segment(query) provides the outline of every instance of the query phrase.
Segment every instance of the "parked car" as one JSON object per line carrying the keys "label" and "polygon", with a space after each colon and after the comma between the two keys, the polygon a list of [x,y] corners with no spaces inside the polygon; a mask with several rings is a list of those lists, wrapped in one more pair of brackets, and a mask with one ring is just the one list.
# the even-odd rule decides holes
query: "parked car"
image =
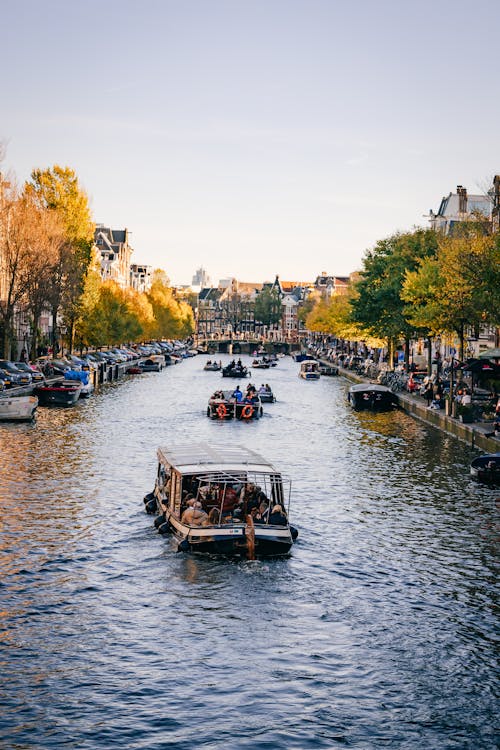
{"label": "parked car", "polygon": [[0,369],[9,374],[12,386],[30,385],[32,382],[31,374],[18,369],[12,361],[3,359],[0,359]]}
{"label": "parked car", "polygon": [[32,367],[28,363],[24,362],[15,362],[15,367],[23,372],[26,372],[30,374],[33,382],[44,382],[44,377],[41,371],[37,368]]}

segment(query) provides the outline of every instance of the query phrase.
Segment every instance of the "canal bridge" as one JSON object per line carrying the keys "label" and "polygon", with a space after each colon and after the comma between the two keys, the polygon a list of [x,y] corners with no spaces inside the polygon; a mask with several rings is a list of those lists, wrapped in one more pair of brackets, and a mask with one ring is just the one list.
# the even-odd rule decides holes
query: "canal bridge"
{"label": "canal bridge", "polygon": [[300,342],[278,341],[263,341],[257,338],[236,339],[231,337],[214,339],[210,338],[199,337],[194,341],[194,346],[200,350],[206,350],[208,354],[225,353],[233,355],[242,354],[247,354],[251,355],[256,351],[263,351],[267,354],[276,354],[280,353],[287,354],[300,350],[301,346]]}

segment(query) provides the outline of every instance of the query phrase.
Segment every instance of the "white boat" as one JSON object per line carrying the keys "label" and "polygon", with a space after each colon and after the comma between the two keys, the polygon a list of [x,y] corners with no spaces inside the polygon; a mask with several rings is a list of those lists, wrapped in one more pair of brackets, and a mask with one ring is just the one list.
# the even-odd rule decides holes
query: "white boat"
{"label": "white boat", "polygon": [[320,371],[320,364],[318,361],[311,359],[301,361],[300,366],[299,377],[308,380],[318,380],[321,374]]}
{"label": "white boat", "polygon": [[34,419],[38,405],[38,398],[35,396],[17,396],[9,397],[1,395],[0,398],[0,421],[30,421]]}
{"label": "white boat", "polygon": [[[161,533],[172,533],[178,541],[180,551],[192,551],[244,556],[251,558],[255,555],[280,555],[288,553],[299,532],[288,524],[291,481],[283,477],[272,464],[253,451],[237,445],[210,445],[203,442],[157,448],[158,464],[154,490],[144,498],[147,512],[160,514],[154,523]],[[267,514],[263,511],[260,517],[252,515],[255,508],[250,509],[252,494],[259,489],[259,503],[267,504]],[[195,515],[185,514],[190,501]]]}

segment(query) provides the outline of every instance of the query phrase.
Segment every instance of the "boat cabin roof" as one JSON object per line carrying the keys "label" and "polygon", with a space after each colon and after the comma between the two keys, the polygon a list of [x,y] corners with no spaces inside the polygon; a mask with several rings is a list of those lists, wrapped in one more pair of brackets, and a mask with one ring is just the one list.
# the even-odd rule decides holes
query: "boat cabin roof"
{"label": "boat cabin roof", "polygon": [[307,360],[302,360],[300,363],[301,367],[305,367],[309,365],[314,365],[318,367],[319,367],[319,363],[317,360],[311,359],[305,359]]}
{"label": "boat cabin roof", "polygon": [[216,445],[205,443],[190,443],[158,448],[157,453],[159,462],[170,467],[182,475],[217,473],[221,471],[228,472],[239,472],[244,471],[279,474],[272,464],[254,451],[240,445]]}

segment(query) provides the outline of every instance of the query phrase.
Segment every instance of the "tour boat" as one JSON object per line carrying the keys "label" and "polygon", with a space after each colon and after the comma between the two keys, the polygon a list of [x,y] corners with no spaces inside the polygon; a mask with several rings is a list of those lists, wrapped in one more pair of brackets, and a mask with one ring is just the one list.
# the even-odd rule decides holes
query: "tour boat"
{"label": "tour boat", "polygon": [[497,453],[485,454],[473,459],[470,466],[470,473],[473,478],[483,483],[490,484],[500,484],[500,452]]}
{"label": "tour boat", "polygon": [[82,388],[82,382],[78,380],[61,380],[50,384],[40,385],[36,387],[35,391],[40,405],[72,406],[78,402]]}
{"label": "tour boat", "polygon": [[309,359],[305,359],[300,364],[299,377],[308,380],[318,380],[321,376],[319,363],[315,360]]}
{"label": "tour boat", "polygon": [[380,411],[389,410],[398,405],[398,397],[386,386],[375,383],[360,383],[350,387],[348,394],[348,400],[352,407],[357,410],[365,410]]}
{"label": "tour boat", "polygon": [[218,390],[210,397],[207,408],[207,416],[214,419],[229,420],[234,418],[246,421],[257,419],[261,416],[263,412],[261,402],[260,393],[253,397],[251,403],[244,400],[237,402],[233,396],[233,391],[229,390]]}
{"label": "tour boat", "polygon": [[[147,512],[159,514],[154,524],[160,533],[172,533],[178,542],[178,550],[248,557],[288,554],[299,532],[288,523],[291,489],[291,481],[283,476],[272,464],[255,452],[239,445],[215,445],[203,443],[192,443],[157,448],[158,463],[154,490],[144,498]],[[262,510],[259,516],[255,515],[255,501],[255,497]],[[193,508],[184,512],[191,503]]]}
{"label": "tour boat", "polygon": [[0,421],[30,421],[34,419],[36,414],[36,410],[38,405],[38,398],[35,396],[17,396],[9,397],[2,395],[0,398]]}

